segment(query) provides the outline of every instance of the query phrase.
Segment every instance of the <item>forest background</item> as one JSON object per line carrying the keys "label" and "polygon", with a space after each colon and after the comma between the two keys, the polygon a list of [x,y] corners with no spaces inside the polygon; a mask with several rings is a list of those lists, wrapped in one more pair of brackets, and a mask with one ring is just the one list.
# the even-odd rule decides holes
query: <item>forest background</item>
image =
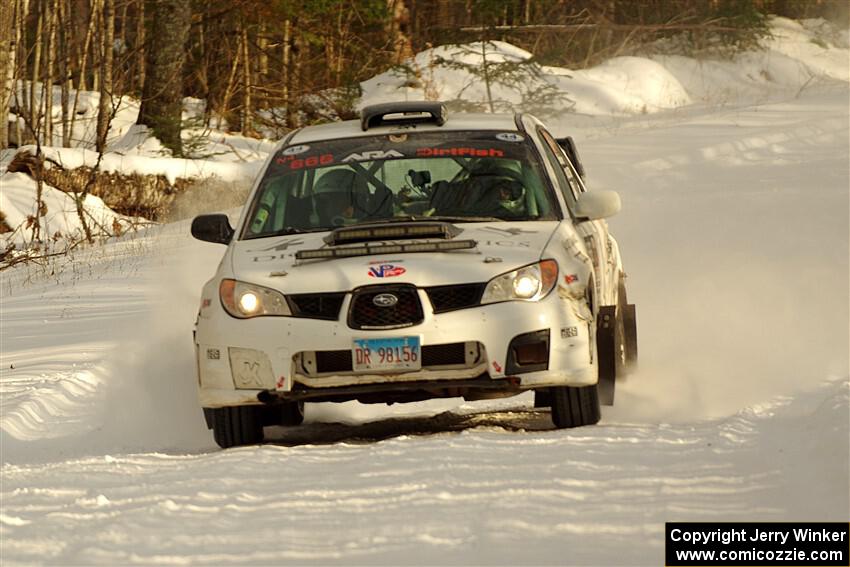
{"label": "forest background", "polygon": [[[589,67],[611,57],[667,48],[692,56],[728,56],[754,46],[768,31],[767,14],[798,18],[822,17],[847,24],[849,2],[836,0],[299,0],[3,0],[0,4],[0,118],[0,149],[35,143],[76,147],[92,145],[90,140],[73,140],[79,92],[92,91],[100,93],[95,150],[104,151],[110,120],[123,96],[142,101],[137,123],[146,125],[174,156],[184,155],[182,108],[186,96],[203,102],[199,127],[226,130],[248,136],[278,136],[305,124],[355,116],[360,82],[393,66],[405,70],[413,87],[427,79],[427,71],[411,63],[413,54],[433,46],[497,40],[507,41],[534,54],[531,63],[576,69]],[[55,108],[54,95],[60,97],[61,116],[45,121],[45,109]],[[40,84],[54,85],[40,94]]]}

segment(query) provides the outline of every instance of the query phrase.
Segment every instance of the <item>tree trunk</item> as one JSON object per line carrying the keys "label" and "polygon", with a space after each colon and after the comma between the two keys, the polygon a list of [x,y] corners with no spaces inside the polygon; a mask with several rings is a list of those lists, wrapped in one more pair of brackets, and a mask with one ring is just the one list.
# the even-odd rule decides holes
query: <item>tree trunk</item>
{"label": "tree trunk", "polygon": [[113,87],[114,37],[114,0],[104,0],[100,33],[100,88],[99,106],[97,120],[97,127],[96,150],[100,153],[105,151],[108,131],[113,111],[112,99]]}
{"label": "tree trunk", "polygon": [[146,61],[145,80],[141,106],[137,123],[147,125],[166,148],[170,148],[175,155],[182,155],[181,126],[183,83],[183,71],[186,54],[186,44],[189,33],[191,10],[191,4],[183,0],[153,0],[148,7],[152,12],[150,36],[156,35],[157,40],[146,47]]}
{"label": "tree trunk", "polygon": [[46,13],[46,30],[47,40],[46,49],[47,53],[44,78],[42,86],[42,95],[44,102],[44,133],[43,137],[45,145],[53,146],[53,93],[54,73],[56,54],[56,13],[55,6],[51,5],[51,0],[44,0],[43,7]]}
{"label": "tree trunk", "polygon": [[283,103],[285,110],[285,125],[288,129],[293,127],[292,120],[292,105],[290,93],[290,86],[292,74],[291,65],[291,55],[292,51],[291,46],[292,39],[291,26],[291,20],[287,18],[284,23],[283,48],[283,75],[282,79],[283,87],[282,93]]}
{"label": "tree trunk", "polygon": [[0,3],[0,150],[9,147],[8,120],[7,118],[9,110],[11,94],[14,87],[16,57],[17,49],[15,31],[13,24],[18,4],[17,0]]}
{"label": "tree trunk", "polygon": [[61,49],[61,63],[60,67],[61,85],[61,109],[62,143],[62,147],[70,147],[71,136],[69,126],[69,93],[72,86],[70,73],[71,65],[71,57],[69,25],[69,15],[68,6],[65,0],[56,0],[56,9],[59,25],[60,34],[59,39],[59,45]]}
{"label": "tree trunk", "polygon": [[43,5],[39,7],[39,12],[36,29],[35,43],[33,49],[33,60],[29,99],[29,127],[33,136],[37,137],[39,128],[39,113],[43,92],[36,100],[36,86],[39,82],[41,53],[43,34]]}
{"label": "tree trunk", "polygon": [[88,50],[92,39],[97,18],[96,10],[92,9],[89,14],[89,20],[83,47],[80,51],[79,72],[79,77],[72,107],[69,129],[69,136],[73,137],[74,128],[79,100],[80,91],[86,90],[86,70]]}
{"label": "tree trunk", "polygon": [[137,92],[142,93],[145,80],[145,60],[146,56],[145,35],[145,0],[138,0],[138,12],[137,19],[136,40],[137,62]]}
{"label": "tree trunk", "polygon": [[22,80],[18,89],[17,78],[25,76],[25,66],[27,57],[25,43],[25,23],[29,10],[29,0],[17,0],[16,4],[17,12],[15,16],[16,20],[15,33],[15,41],[17,45],[18,51],[16,58],[21,64],[21,71],[13,77],[13,95],[15,99],[17,110],[15,124],[15,141],[17,145],[23,145],[24,136],[20,118],[25,115],[26,101],[26,90]]}
{"label": "tree trunk", "polygon": [[387,9],[389,16],[388,24],[386,27],[386,32],[392,43],[393,59],[393,64],[401,64],[406,60],[412,58],[413,52],[412,43],[410,37],[410,13],[405,4],[404,0],[387,0]]}
{"label": "tree trunk", "polygon": [[242,70],[243,70],[242,84],[243,92],[243,102],[241,112],[241,134],[247,136],[252,133],[251,119],[252,115],[252,100],[251,93],[252,85],[248,33],[247,26],[243,21],[241,32],[240,52],[243,64]]}

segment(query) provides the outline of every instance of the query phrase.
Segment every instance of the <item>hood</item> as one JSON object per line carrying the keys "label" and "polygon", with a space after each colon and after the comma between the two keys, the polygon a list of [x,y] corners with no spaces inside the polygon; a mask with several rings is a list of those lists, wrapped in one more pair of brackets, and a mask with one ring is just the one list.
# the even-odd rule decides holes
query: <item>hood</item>
{"label": "hood", "polygon": [[[361,256],[348,258],[315,260],[296,260],[295,253],[301,250],[312,250],[327,247],[323,239],[329,232],[304,233],[271,238],[236,241],[231,248],[231,266],[237,279],[293,293],[348,291],[360,286],[378,284],[407,283],[422,287],[487,281],[497,275],[537,261],[558,225],[558,221],[530,222],[454,223],[462,231],[454,240],[474,240],[479,244],[474,249],[446,252],[394,254],[387,256]],[[426,240],[404,240],[405,243],[430,241]]]}

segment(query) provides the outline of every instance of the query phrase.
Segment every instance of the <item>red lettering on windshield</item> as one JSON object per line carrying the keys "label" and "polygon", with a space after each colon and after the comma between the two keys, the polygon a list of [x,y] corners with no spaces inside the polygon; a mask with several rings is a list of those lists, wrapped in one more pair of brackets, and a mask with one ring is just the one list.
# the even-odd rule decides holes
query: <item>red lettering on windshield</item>
{"label": "red lettering on windshield", "polygon": [[440,148],[427,148],[418,148],[416,152],[417,157],[440,157],[444,156],[461,157],[504,157],[504,151],[494,148],[482,149],[478,148],[466,147]]}

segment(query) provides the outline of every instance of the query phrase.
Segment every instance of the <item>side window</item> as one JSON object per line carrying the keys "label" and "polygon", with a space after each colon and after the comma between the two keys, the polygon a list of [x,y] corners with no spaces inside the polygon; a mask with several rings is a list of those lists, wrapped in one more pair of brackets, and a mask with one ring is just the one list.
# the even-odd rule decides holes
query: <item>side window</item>
{"label": "side window", "polygon": [[[586,192],[586,189],[583,182],[576,172],[572,164],[568,162],[565,168],[565,172],[569,180],[572,187],[577,188],[580,193]],[[558,155],[564,154],[561,151]]]}
{"label": "side window", "polygon": [[558,183],[562,186],[565,198],[570,205],[575,203],[581,190],[579,185],[575,181],[574,175],[570,179],[570,166],[566,158],[555,140],[547,131],[542,128],[538,128],[538,132],[545,144],[547,157],[552,163],[558,177]]}

